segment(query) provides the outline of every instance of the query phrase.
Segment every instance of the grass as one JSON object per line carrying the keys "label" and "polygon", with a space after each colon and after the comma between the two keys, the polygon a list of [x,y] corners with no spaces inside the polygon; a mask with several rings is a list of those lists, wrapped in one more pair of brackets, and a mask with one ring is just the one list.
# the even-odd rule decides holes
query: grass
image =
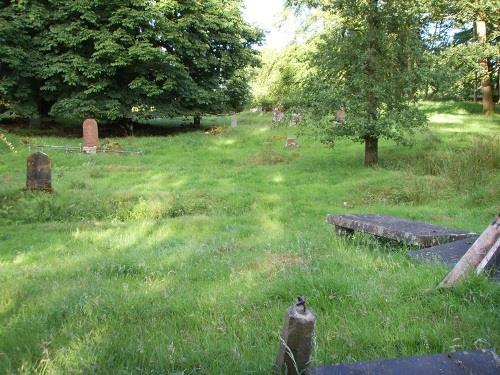
{"label": "grass", "polygon": [[[231,374],[269,373],[276,355],[284,312],[297,295],[305,295],[318,316],[315,365],[479,348],[500,349],[500,287],[482,277],[472,277],[453,290],[439,291],[435,287],[447,272],[441,266],[416,264],[405,258],[406,248],[360,236],[351,241],[336,238],[324,220],[326,213],[382,213],[480,232],[499,211],[500,115],[485,120],[475,105],[451,103],[423,103],[431,121],[429,130],[418,136],[416,147],[407,149],[382,141],[380,166],[374,169],[362,167],[362,146],[342,140],[331,150],[310,139],[300,138],[301,149],[285,150],[286,137],[295,135],[296,128],[272,128],[269,114],[240,114],[238,128],[219,133],[190,132],[166,137],[112,138],[124,149],[144,149],[144,156],[87,155],[52,152],[54,194],[23,192],[27,151],[21,136],[12,131],[6,135],[18,151],[15,155],[0,142],[0,373]],[[43,136],[32,137],[33,143],[78,145],[80,139]],[[229,126],[228,118],[210,119],[210,126]]]}

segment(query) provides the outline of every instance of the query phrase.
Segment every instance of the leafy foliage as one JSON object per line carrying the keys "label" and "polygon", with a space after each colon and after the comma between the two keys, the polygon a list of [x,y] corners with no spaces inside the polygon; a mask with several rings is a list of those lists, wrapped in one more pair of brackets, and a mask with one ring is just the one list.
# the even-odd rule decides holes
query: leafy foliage
{"label": "leafy foliage", "polygon": [[251,47],[261,39],[261,32],[243,21],[241,15],[241,2],[237,0],[218,1],[136,0],[85,1],[69,2],[60,0],[4,2],[1,9],[0,30],[4,36],[0,48],[1,78],[0,93],[9,107],[4,116],[32,116],[35,112],[66,117],[92,117],[113,121],[126,119],[131,120],[187,113],[220,113],[241,107],[248,94],[244,73],[245,67],[256,63],[256,51]]}

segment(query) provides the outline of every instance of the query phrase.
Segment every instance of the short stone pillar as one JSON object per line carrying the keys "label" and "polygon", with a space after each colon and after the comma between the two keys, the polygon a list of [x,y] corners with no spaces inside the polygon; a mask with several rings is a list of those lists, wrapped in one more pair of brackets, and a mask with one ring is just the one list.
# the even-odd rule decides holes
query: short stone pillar
{"label": "short stone pillar", "polygon": [[236,128],[237,126],[237,116],[235,115],[231,117],[231,128]]}
{"label": "short stone pillar", "polygon": [[82,151],[85,153],[96,153],[99,142],[98,133],[98,127],[97,122],[93,119],[86,119],[83,123],[83,146]]}
{"label": "short stone pillar", "polygon": [[285,321],[280,339],[280,345],[275,366],[275,370],[279,373],[283,373],[287,375],[308,375],[312,374],[312,368],[310,365],[314,342],[314,334],[316,317],[314,312],[310,309],[305,307],[305,301],[302,306],[294,306],[289,308],[285,316]]}
{"label": "short stone pillar", "polygon": [[26,189],[32,191],[45,191],[50,192],[52,191],[51,178],[51,162],[49,156],[42,152],[37,152],[30,155],[27,160],[27,170]]}

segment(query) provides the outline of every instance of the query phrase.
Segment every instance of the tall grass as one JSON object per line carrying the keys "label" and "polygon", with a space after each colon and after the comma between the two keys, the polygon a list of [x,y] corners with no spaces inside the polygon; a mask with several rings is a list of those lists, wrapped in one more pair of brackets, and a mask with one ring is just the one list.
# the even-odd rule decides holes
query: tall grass
{"label": "tall grass", "polygon": [[[418,137],[415,148],[400,148],[388,142],[381,142],[381,165],[375,169],[362,167],[363,146],[339,140],[333,148],[325,148],[309,138],[300,138],[301,149],[284,149],[286,136],[295,136],[297,128],[272,128],[269,114],[240,114],[238,128],[210,135],[202,131],[159,137],[109,139],[125,148],[144,150],[144,156],[91,155],[52,153],[54,194],[24,192],[27,151],[22,144],[23,134],[8,133],[18,153],[0,149],[0,373],[231,374],[270,373],[278,347],[283,315],[297,295],[305,295],[318,317],[315,365],[479,348],[500,349],[500,287],[478,275],[450,291],[439,291],[434,288],[447,272],[442,266],[412,263],[406,256],[406,247],[358,235],[351,241],[336,237],[324,220],[326,213],[382,213],[480,232],[499,211],[498,115],[486,121],[470,105],[426,103],[423,108],[431,115],[430,131]],[[77,139],[33,135],[33,142],[66,145],[79,144]],[[206,127],[230,127],[227,119],[214,117]]]}

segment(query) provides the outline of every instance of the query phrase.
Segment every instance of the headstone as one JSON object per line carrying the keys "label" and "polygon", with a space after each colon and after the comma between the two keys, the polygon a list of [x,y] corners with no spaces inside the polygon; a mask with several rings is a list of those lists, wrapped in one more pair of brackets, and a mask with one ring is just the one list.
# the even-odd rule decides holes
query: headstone
{"label": "headstone", "polygon": [[410,245],[416,245],[422,247],[427,247],[476,236],[478,234],[458,230],[445,228],[434,225],[382,215],[327,215],[327,223],[335,225],[337,233],[344,234],[356,231],[365,233],[406,243]]}
{"label": "headstone", "polygon": [[297,141],[293,138],[287,138],[287,141],[285,145],[286,148],[296,148],[300,147]]}
{"label": "headstone", "polygon": [[82,149],[84,153],[96,153],[99,142],[98,133],[98,127],[97,122],[93,119],[86,119],[83,124],[83,149]]}
{"label": "headstone", "polygon": [[272,122],[275,123],[281,123],[283,120],[285,116],[284,109],[281,107],[277,107],[273,110],[272,115]]}
{"label": "headstone", "polygon": [[52,191],[51,178],[51,162],[49,157],[45,153],[39,152],[30,155],[27,160],[27,172],[26,189],[33,191]]}
{"label": "headstone", "polygon": [[314,335],[316,316],[312,310],[303,306],[295,306],[288,308],[285,318],[285,321],[280,339],[280,345],[275,366],[276,371],[283,372],[287,375],[302,375],[312,374],[312,369],[310,365],[314,341]]}
{"label": "headstone", "polygon": [[338,110],[336,113],[336,119],[335,119],[337,123],[344,124],[345,122],[345,117],[346,115],[344,110]]}
{"label": "headstone", "polygon": [[371,361],[320,367],[315,369],[315,375],[354,375],[369,374],[376,375],[389,374],[420,375],[468,375],[472,374],[491,375],[496,375],[500,374],[500,359],[494,351],[489,350],[456,352],[426,356],[406,357],[376,361]]}
{"label": "headstone", "polygon": [[236,117],[235,115],[231,117],[231,128],[236,128],[237,126],[237,115]]}
{"label": "headstone", "polygon": [[296,125],[300,123],[302,121],[302,117],[301,113],[294,112],[293,114],[292,112],[292,125]]}

